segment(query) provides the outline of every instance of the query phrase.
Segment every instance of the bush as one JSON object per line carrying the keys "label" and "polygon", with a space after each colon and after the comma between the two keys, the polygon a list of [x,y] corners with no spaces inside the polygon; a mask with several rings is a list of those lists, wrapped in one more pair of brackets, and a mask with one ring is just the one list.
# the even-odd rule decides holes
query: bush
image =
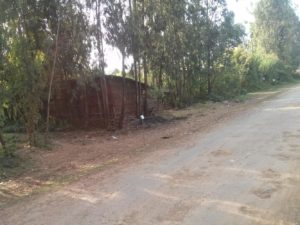
{"label": "bush", "polygon": [[260,61],[259,71],[263,76],[266,82],[270,84],[272,84],[280,82],[290,81],[293,79],[292,72],[292,68],[280,60],[279,60],[277,56],[272,54],[265,54]]}
{"label": "bush", "polygon": [[0,148],[0,157],[13,157],[17,148],[17,143],[18,141],[16,136],[14,135],[9,134],[5,134],[3,138],[5,139],[5,150],[2,145]]}
{"label": "bush", "polygon": [[209,97],[210,100],[217,101],[222,101],[226,99],[233,99],[240,95],[246,94],[247,92],[260,90],[265,88],[270,85],[275,85],[281,82],[286,82],[291,81],[295,78],[300,76],[293,72],[293,68],[282,61],[274,54],[268,54],[260,51],[252,52],[243,47],[239,47],[234,50],[230,60],[230,62],[223,74],[216,77],[214,84],[214,88],[213,92]]}
{"label": "bush", "polygon": [[[209,96],[219,100],[231,99],[235,97],[236,96],[240,95],[244,92],[241,86],[241,82],[239,77],[235,75],[229,74],[225,74],[227,75],[219,76],[217,77],[215,81],[214,86],[213,96]],[[213,100],[215,99],[210,99]]]}

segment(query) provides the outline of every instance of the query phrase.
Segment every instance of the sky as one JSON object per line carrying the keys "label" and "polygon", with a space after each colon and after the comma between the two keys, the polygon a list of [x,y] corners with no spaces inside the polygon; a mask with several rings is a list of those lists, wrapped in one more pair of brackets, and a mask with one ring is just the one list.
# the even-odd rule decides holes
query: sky
{"label": "sky", "polygon": [[[227,5],[229,10],[233,11],[235,14],[235,22],[243,24],[246,28],[246,29],[249,33],[249,27],[250,23],[254,21],[253,12],[256,5],[259,1],[260,0],[227,0]],[[300,17],[300,7],[299,0],[291,0],[293,6],[296,10],[297,15]]]}
{"label": "sky", "polygon": [[[259,0],[227,0],[228,9],[234,12],[235,16],[235,22],[244,25],[246,29],[246,32],[249,33],[250,31],[250,23],[254,21],[253,12],[255,6]],[[112,73],[115,69],[121,69],[121,56],[117,49],[113,49],[112,47],[106,45],[105,48],[105,57],[107,65],[106,69],[106,73],[108,74]],[[299,0],[292,0],[292,3],[299,17],[300,17],[300,5]]]}

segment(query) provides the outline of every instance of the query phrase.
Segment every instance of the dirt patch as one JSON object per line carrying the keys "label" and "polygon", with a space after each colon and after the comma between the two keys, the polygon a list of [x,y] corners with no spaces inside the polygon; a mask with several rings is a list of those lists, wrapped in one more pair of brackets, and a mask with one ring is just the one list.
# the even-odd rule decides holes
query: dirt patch
{"label": "dirt patch", "polygon": [[296,144],[290,144],[289,146],[292,148],[300,149],[300,145]]}
{"label": "dirt patch", "polygon": [[201,173],[197,172],[193,172],[193,171],[186,169],[184,169],[172,174],[171,180],[170,178],[170,183],[176,185],[181,184],[179,185],[183,185],[185,182],[186,181],[199,181],[199,179],[202,179],[206,175],[204,171]]}
{"label": "dirt patch", "polygon": [[269,179],[280,178],[280,174],[271,169],[270,169],[263,171],[262,174],[263,177]]}
{"label": "dirt patch", "polygon": [[117,223],[119,225],[129,225],[134,224],[138,215],[138,212],[134,212],[130,214],[125,217],[121,222]]}
{"label": "dirt patch", "polygon": [[215,157],[229,156],[232,155],[232,152],[228,150],[223,150],[219,149],[221,150],[217,150],[210,153]]}
{"label": "dirt patch", "polygon": [[[285,221],[286,222],[281,224],[293,224],[297,225],[300,224],[300,194],[299,196],[300,190],[300,179],[292,178],[288,178],[287,181],[288,182],[293,185],[289,188],[285,189],[284,198],[285,199],[282,199],[281,203],[278,207],[276,214],[278,218],[279,218],[283,221]],[[298,175],[299,173],[300,175],[300,166],[299,166],[295,169],[294,173]]]}
{"label": "dirt patch", "polygon": [[277,154],[272,156],[278,159],[278,160],[285,161],[289,161],[290,160],[290,156],[289,156],[286,154]]}
{"label": "dirt patch", "polygon": [[281,184],[276,182],[271,182],[273,183],[266,183],[262,184],[259,188],[254,189],[252,192],[254,195],[261,199],[270,199],[274,193],[275,193],[281,189]]}
{"label": "dirt patch", "polygon": [[187,202],[181,201],[174,204],[174,205],[168,212],[164,217],[160,217],[157,219],[163,223],[166,222],[172,222],[169,224],[182,224],[183,220],[190,211],[194,206],[195,205],[191,202]]}
{"label": "dirt patch", "polygon": [[253,216],[261,216],[261,212],[258,210],[251,208],[247,206],[241,206],[239,209],[240,212],[246,215]]}

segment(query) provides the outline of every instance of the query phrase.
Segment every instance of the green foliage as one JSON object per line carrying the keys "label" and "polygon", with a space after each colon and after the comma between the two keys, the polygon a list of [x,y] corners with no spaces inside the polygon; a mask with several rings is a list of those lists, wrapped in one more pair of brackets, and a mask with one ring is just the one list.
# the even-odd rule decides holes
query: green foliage
{"label": "green foliage", "polygon": [[16,152],[19,141],[19,139],[17,135],[13,134],[3,134],[3,138],[5,141],[5,147],[0,145],[0,158],[11,158],[15,156],[15,152]]}
{"label": "green foliage", "polygon": [[213,91],[214,96],[210,96],[211,100],[212,98],[219,101],[227,99],[232,99],[244,93],[245,92],[242,87],[241,85],[241,81],[239,76],[231,74],[225,74],[227,75],[218,76],[215,81],[214,84],[214,93]]}
{"label": "green foliage", "polygon": [[216,78],[214,88],[214,94],[213,98],[218,100],[231,99],[250,91],[254,91],[262,89],[270,85],[275,85],[281,82],[293,81],[293,71],[292,67],[283,62],[275,53],[267,53],[260,49],[250,50],[248,47],[240,46],[234,50],[230,59],[230,64],[221,75]]}
{"label": "green foliage", "polygon": [[299,46],[300,42],[299,35],[299,19],[295,16],[295,12],[291,7],[289,1],[265,0],[261,0],[258,4],[255,13],[255,22],[252,26],[252,38],[248,45],[240,46],[234,50],[229,60],[229,63],[222,74],[216,78],[214,89],[214,98],[232,98],[246,92],[262,89],[269,85],[275,85],[281,82],[292,81],[295,77],[295,71],[300,64],[299,57],[300,50]]}
{"label": "green foliage", "polygon": [[[255,21],[252,25],[251,41],[243,43],[244,30],[242,26],[234,23],[234,14],[227,9],[226,0],[188,1],[133,0],[90,0],[86,1],[76,0],[36,1],[11,0],[13,1],[0,1],[1,12],[0,17],[0,129],[19,130],[18,128],[25,128],[31,144],[40,145],[41,138],[37,133],[42,129],[45,118],[45,101],[49,87],[49,81],[55,53],[57,48],[57,60],[54,81],[60,81],[74,78],[84,82],[92,75],[104,75],[104,41],[120,50],[123,58],[122,72],[115,72],[119,75],[131,77],[148,85],[151,84],[151,95],[160,100],[168,101],[171,105],[181,107],[207,97],[218,100],[233,99],[247,92],[261,89],[266,86],[288,81],[298,76],[296,72],[300,63],[300,22],[288,0],[260,0],[254,13]],[[100,90],[106,110],[105,117],[109,119],[109,104],[105,89],[105,82],[101,80]],[[127,69],[124,58],[131,58],[132,64]],[[138,102],[137,114],[144,103]],[[60,33],[56,31],[60,23]],[[130,72],[126,71],[130,67]]]}
{"label": "green foliage", "polygon": [[8,180],[13,178],[18,177],[24,173],[26,171],[27,171],[33,167],[33,163],[32,160],[27,157],[24,158],[17,155],[11,156],[13,157],[7,157],[0,154],[0,179],[1,181]]}
{"label": "green foliage", "polygon": [[150,95],[156,99],[161,100],[163,100],[165,97],[166,89],[161,89],[157,87],[155,87],[150,90]]}
{"label": "green foliage", "polygon": [[0,19],[0,127],[9,123],[14,124],[20,124],[25,127],[31,145],[37,145],[40,139],[37,135],[40,126],[44,118],[42,113],[45,109],[45,101],[47,94],[49,77],[53,61],[54,50],[58,20],[62,21],[61,28],[61,34],[58,39],[58,60],[55,79],[62,80],[71,77],[78,77],[83,74],[87,74],[88,56],[90,49],[89,37],[87,33],[88,25],[88,21],[86,16],[83,11],[82,3],[75,1],[25,1],[15,0],[8,2],[0,1],[2,12]]}
{"label": "green foliage", "polygon": [[292,70],[289,66],[285,64],[274,55],[270,55],[266,55],[261,59],[261,63],[259,69],[266,82],[270,83],[279,82],[289,81],[292,80]]}
{"label": "green foliage", "polygon": [[288,0],[260,0],[256,7],[254,14],[255,16],[255,21],[252,25],[252,33],[253,37],[251,41],[255,48],[263,51],[268,54],[275,54],[282,63],[289,66],[293,70],[298,69],[300,56],[300,21],[291,5],[291,2]]}

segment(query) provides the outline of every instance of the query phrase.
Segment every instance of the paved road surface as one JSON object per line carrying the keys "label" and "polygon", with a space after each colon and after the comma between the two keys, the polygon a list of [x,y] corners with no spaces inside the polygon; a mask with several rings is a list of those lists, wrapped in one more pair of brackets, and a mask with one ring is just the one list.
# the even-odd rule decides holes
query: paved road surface
{"label": "paved road surface", "polygon": [[0,225],[95,225],[106,224],[119,225],[124,224],[133,225],[175,225],[179,224],[198,225],[246,225],[250,224],[285,225],[300,224],[300,86],[289,90],[270,100],[263,103],[205,135],[201,135],[186,147],[154,154],[146,159],[129,167],[125,168],[120,172],[103,180],[96,175],[58,191],[19,204],[0,212]]}

